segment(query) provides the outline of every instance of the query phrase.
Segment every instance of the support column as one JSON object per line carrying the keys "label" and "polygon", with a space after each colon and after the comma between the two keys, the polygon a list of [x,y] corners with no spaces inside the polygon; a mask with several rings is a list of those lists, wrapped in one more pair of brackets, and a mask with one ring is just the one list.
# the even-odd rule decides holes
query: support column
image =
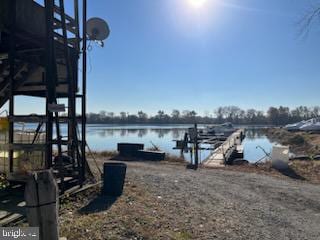
{"label": "support column", "polygon": [[86,85],[87,57],[87,47],[86,49],[87,41],[87,36],[86,32],[87,32],[86,26],[87,18],[87,0],[83,0],[83,23],[82,21],[83,27],[83,44],[82,48],[83,52],[83,59],[82,74],[83,72],[82,81],[82,139],[81,143],[82,161],[82,173],[81,171],[82,177],[81,176],[82,183],[85,179],[86,161],[86,153],[85,155],[86,147]]}
{"label": "support column", "polygon": [[[15,81],[14,83],[15,71],[15,53],[16,53],[15,49],[15,45],[16,15],[16,0],[12,0],[11,2],[10,0],[10,10],[11,14],[10,25],[10,45],[9,56],[10,72],[9,99],[9,117],[13,117],[14,115],[14,87]],[[14,141],[14,122],[10,120],[9,125],[9,134],[8,138],[10,147],[13,145]],[[12,173],[13,171],[13,150],[9,149],[9,172]]]}
{"label": "support column", "polygon": [[54,15],[53,11],[54,7],[54,0],[45,0],[46,20],[46,72],[45,77],[47,90],[46,113],[47,118],[46,129],[46,141],[47,145],[46,158],[46,162],[47,168],[52,167],[52,159],[53,125],[53,119],[54,121],[53,113],[49,111],[48,106],[49,104],[53,104],[55,101],[55,88],[56,90],[55,81],[55,77],[54,68],[55,64],[54,59],[54,50],[53,27],[53,21]]}

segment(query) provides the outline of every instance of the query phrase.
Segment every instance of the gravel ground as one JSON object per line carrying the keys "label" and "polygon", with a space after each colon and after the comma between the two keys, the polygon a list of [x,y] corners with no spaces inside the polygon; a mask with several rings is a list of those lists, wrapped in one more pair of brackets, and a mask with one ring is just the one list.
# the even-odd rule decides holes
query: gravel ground
{"label": "gravel ground", "polygon": [[[80,207],[87,202],[82,199],[78,205],[72,199],[70,209],[66,208],[62,217],[62,233],[70,239],[236,239],[273,239],[277,240],[288,239],[307,240],[320,239],[320,185],[306,183],[302,181],[263,175],[263,174],[228,171],[221,169],[201,169],[197,171],[187,170],[183,165],[159,163],[128,162],[127,176],[124,194],[112,206],[94,213],[84,214],[74,210],[75,206]],[[91,193],[87,203],[94,197]],[[79,235],[70,234],[75,232]]]}
{"label": "gravel ground", "polygon": [[160,164],[130,163],[128,170],[128,178],[137,184],[141,184],[151,193],[161,197],[173,214],[167,218],[172,218],[173,222],[177,222],[177,226],[186,224],[194,237],[201,239],[298,239],[320,239],[320,186],[304,183],[300,181],[284,180],[262,175],[230,171],[201,169],[197,171],[187,170],[184,167]]}

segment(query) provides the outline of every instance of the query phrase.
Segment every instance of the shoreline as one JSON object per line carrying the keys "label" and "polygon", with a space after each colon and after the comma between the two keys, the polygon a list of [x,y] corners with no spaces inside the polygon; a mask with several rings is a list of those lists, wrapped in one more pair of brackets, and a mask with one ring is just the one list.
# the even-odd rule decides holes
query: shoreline
{"label": "shoreline", "polygon": [[[314,184],[320,184],[320,161],[314,160],[307,160],[299,159],[297,160],[290,160],[289,165],[290,169],[289,173],[280,172],[272,167],[270,161],[262,162],[258,164],[251,163],[243,165],[227,165],[223,167],[206,167],[202,165],[199,166],[200,169],[231,171],[246,173],[250,173],[261,174],[286,180],[292,180],[297,181],[308,182]],[[137,159],[130,159],[123,157],[117,157],[118,153],[115,151],[110,152],[106,151],[101,152],[95,152],[96,162],[98,162],[98,165],[105,161],[119,161],[130,164],[131,163],[144,163],[149,164],[170,165],[174,165],[187,166],[188,162],[184,159],[166,153],[166,158],[162,161],[145,161]],[[93,160],[91,157],[91,161]]]}
{"label": "shoreline", "polygon": [[295,154],[298,155],[305,155],[309,156],[312,161],[312,156],[319,155],[320,153],[320,135],[319,133],[297,132],[290,132],[282,128],[269,128],[264,130],[264,132],[269,139],[274,142],[276,142],[282,145],[286,145],[290,147],[290,151]]}

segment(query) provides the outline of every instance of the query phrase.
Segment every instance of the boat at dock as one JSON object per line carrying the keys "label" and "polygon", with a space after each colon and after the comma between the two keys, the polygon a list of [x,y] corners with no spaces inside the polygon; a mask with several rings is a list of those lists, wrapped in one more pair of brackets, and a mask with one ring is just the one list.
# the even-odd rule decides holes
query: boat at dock
{"label": "boat at dock", "polygon": [[286,130],[291,131],[299,131],[301,126],[303,126],[306,122],[307,121],[302,121],[300,122],[291,124],[287,124],[285,127]]}
{"label": "boat at dock", "polygon": [[300,130],[305,131],[320,131],[320,122],[318,121],[310,123],[306,123],[300,127]]}
{"label": "boat at dock", "polygon": [[216,136],[220,135],[225,136],[230,136],[236,130],[233,125],[232,123],[228,122],[226,123],[225,123],[217,125],[208,125],[205,130],[205,133],[212,135],[216,135]]}
{"label": "boat at dock", "polygon": [[291,131],[320,131],[320,119],[318,118],[314,118],[307,120],[303,120],[303,121],[292,124],[289,124],[284,127],[286,130]]}

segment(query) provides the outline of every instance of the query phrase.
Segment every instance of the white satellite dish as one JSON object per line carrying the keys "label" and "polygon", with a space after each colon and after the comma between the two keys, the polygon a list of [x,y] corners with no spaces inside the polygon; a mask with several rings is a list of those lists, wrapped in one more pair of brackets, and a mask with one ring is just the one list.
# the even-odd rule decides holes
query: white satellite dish
{"label": "white satellite dish", "polygon": [[86,24],[87,30],[87,32],[89,40],[100,41],[102,41],[109,37],[110,31],[108,24],[102,19],[98,18],[92,18],[88,20]]}

